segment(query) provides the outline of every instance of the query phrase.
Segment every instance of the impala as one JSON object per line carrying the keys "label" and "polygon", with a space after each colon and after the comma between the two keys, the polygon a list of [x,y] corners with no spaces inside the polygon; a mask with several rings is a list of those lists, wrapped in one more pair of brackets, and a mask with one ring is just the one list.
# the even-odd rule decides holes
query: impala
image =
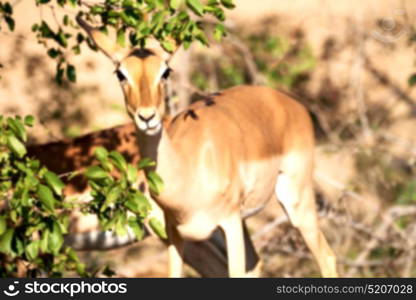
{"label": "impala", "polygon": [[[99,146],[105,147],[110,151],[115,150],[123,154],[129,163],[137,163],[140,157],[137,142],[135,125],[132,123],[119,126],[84,135],[76,138],[41,144],[28,145],[28,155],[37,159],[50,170],[62,176],[75,171],[81,171],[94,164],[98,163],[94,157],[94,149]],[[126,246],[136,241],[134,234],[118,236],[114,233],[101,231],[96,217],[92,215],[84,215],[76,211],[71,216],[70,233],[65,239],[68,244],[77,250],[107,250]],[[225,243],[221,234],[217,230],[210,240],[201,243],[187,242],[185,249],[185,260],[189,264],[204,277],[222,277],[227,275]],[[61,177],[66,185],[64,192],[64,196],[85,199],[90,198],[87,183],[83,176],[77,176],[69,180],[67,176]],[[259,260],[247,231],[245,231],[246,250],[248,269],[254,272]],[[202,259],[205,257],[210,257],[209,261]]]}
{"label": "impala", "polygon": [[124,93],[127,112],[136,124],[140,155],[153,159],[156,163],[155,169],[164,181],[164,188],[160,194],[153,196],[164,212],[168,237],[169,277],[182,277],[184,240],[202,241],[209,238],[218,227],[224,231],[228,256],[228,274],[232,277],[242,277],[246,275],[244,232],[241,210],[262,206],[275,194],[287,213],[291,222],[300,232],[317,261],[323,276],[336,277],[336,257],[319,228],[312,182],[314,142],[313,129],[309,115],[303,106],[287,95],[267,87],[253,86],[238,86],[214,94],[193,104],[174,118],[167,128],[162,123],[165,107],[165,84],[170,72],[169,62],[172,56],[165,52],[156,44],[142,48],[123,48],[101,31],[91,26],[78,16],[77,21],[103,53],[113,61],[120,84]]}

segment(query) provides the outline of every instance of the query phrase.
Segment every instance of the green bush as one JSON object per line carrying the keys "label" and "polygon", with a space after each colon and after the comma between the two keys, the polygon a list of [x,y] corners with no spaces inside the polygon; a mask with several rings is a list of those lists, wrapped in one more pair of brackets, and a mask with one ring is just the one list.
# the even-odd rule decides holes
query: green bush
{"label": "green bush", "polygon": [[[135,166],[127,162],[123,155],[115,151],[108,152],[104,147],[96,148],[95,155],[100,164],[89,167],[83,174],[74,172],[69,177],[86,175],[91,191],[92,200],[85,203],[65,199],[62,192],[65,186],[59,176],[41,165],[38,160],[28,157],[25,144],[27,137],[25,126],[32,126],[34,121],[32,116],[24,118],[5,118],[0,115],[0,277],[24,276],[35,277],[40,276],[57,277],[74,272],[80,276],[91,276],[79,260],[74,250],[64,244],[64,235],[68,233],[69,218],[74,209],[80,209],[85,213],[97,215],[102,229],[114,231],[119,235],[125,235],[127,227],[131,228],[139,241],[144,235],[144,222],[148,221],[153,230],[162,238],[166,238],[166,233],[158,220],[148,216],[151,209],[150,201],[138,189],[139,179],[138,174],[141,169],[154,166],[154,162],[144,158]],[[161,178],[154,171],[148,171],[147,182],[152,193],[158,194],[163,187]],[[18,270],[18,265],[25,266],[23,272]]]}
{"label": "green bush", "polygon": [[20,117],[10,118],[0,117],[0,201],[2,209],[0,211],[0,277],[6,277],[17,276],[19,272],[18,266],[25,266],[24,275],[34,277],[41,275],[52,276],[62,276],[64,271],[74,271],[83,276],[87,275],[75,252],[70,248],[64,245],[64,236],[67,232],[69,221],[69,216],[75,205],[74,203],[64,201],[62,191],[64,185],[57,175],[40,165],[39,161],[27,157],[25,143],[27,138],[25,126],[33,126],[33,117],[26,117],[23,121]]}
{"label": "green bush", "polygon": [[[315,66],[316,60],[308,44],[300,40],[295,42],[287,37],[274,35],[266,28],[256,34],[236,33],[239,38],[247,47],[250,57],[243,57],[248,55],[245,50],[241,51],[240,46],[235,46],[232,41],[230,42],[225,41],[223,51],[227,54],[217,58],[210,58],[205,56],[197,59],[201,62],[193,72],[191,77],[193,84],[202,90],[208,89],[209,82],[212,82],[214,77],[218,89],[223,89],[242,84],[253,84],[253,77],[260,75],[264,78],[264,84],[274,88],[282,87],[291,90],[295,88]],[[251,74],[252,70],[245,63],[246,59],[253,60],[258,74]]]}

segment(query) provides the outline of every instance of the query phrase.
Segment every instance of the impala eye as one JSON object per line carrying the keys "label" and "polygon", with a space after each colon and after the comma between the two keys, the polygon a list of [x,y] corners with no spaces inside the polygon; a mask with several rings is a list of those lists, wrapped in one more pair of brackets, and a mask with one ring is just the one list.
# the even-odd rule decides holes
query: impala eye
{"label": "impala eye", "polygon": [[167,68],[163,74],[162,73],[162,77],[163,79],[167,79],[169,76],[172,70],[171,68]]}
{"label": "impala eye", "polygon": [[118,70],[115,71],[117,77],[120,82],[122,82],[126,81],[126,77],[123,73],[122,71]]}

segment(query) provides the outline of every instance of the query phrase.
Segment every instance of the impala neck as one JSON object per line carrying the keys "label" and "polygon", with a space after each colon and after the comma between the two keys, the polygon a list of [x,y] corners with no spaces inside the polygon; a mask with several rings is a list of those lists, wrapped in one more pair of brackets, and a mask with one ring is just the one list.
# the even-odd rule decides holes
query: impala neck
{"label": "impala neck", "polygon": [[147,135],[140,131],[138,131],[138,141],[140,152],[140,157],[144,158],[147,157],[151,159],[156,162],[156,167],[154,168],[159,174],[165,182],[169,182],[180,174],[180,166],[182,162],[182,156],[178,153],[174,147],[172,142],[164,126],[161,131],[157,134],[153,136]]}

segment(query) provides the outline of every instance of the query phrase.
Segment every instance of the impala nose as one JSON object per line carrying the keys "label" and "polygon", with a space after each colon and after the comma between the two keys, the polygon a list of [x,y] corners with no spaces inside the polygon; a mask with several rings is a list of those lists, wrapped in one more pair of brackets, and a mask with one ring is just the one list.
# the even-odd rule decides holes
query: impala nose
{"label": "impala nose", "polygon": [[156,109],[152,108],[142,108],[138,110],[137,109],[135,116],[136,125],[138,126],[139,130],[146,132],[146,134],[150,134],[151,135],[155,134],[160,131],[161,127],[161,120],[159,115]]}
{"label": "impala nose", "polygon": [[155,116],[157,114],[153,113],[149,116],[143,115],[139,113],[138,116],[140,120],[146,123],[150,122]]}

